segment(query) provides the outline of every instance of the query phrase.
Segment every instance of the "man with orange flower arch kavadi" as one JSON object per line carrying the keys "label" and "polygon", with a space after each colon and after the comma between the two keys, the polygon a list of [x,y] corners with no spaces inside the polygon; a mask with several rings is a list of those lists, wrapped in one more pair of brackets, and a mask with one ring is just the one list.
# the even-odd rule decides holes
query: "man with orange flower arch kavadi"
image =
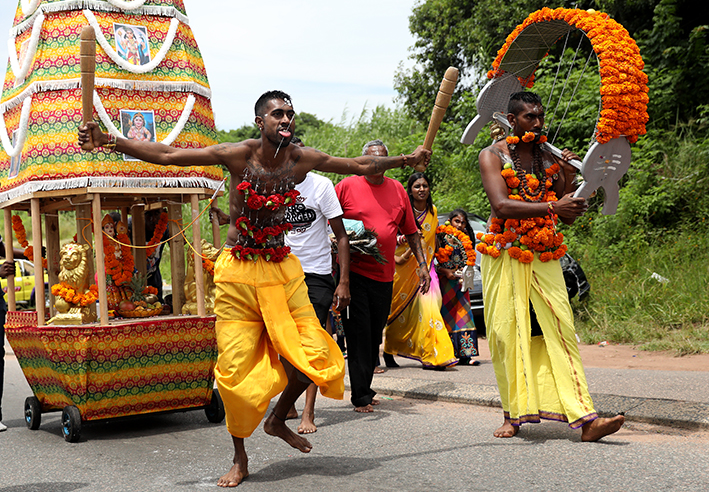
{"label": "man with orange flower arch kavadi", "polygon": [[344,391],[344,360],[338,346],[321,326],[310,302],[300,262],[284,243],[284,233],[292,227],[286,219],[285,209],[295,203],[298,193],[294,188],[312,169],[343,174],[376,174],[391,168],[420,163],[427,165],[431,152],[419,146],[412,154],[393,157],[362,156],[355,158],[336,158],[308,147],[302,148],[292,143],[295,114],[290,97],[282,91],[269,91],[261,96],[255,104],[255,122],[261,133],[260,138],[216,145],[201,149],[178,149],[158,143],[118,138],[102,133],[98,124],[89,122],[79,128],[79,144],[92,140],[95,145],[160,165],[197,166],[225,166],[231,174],[229,201],[230,223],[225,249],[215,264],[216,300],[215,304],[217,341],[219,352],[215,373],[218,387],[224,401],[227,417],[227,428],[231,435],[235,452],[231,469],[219,479],[218,486],[237,487],[248,475],[248,462],[243,439],[251,435],[265,415],[272,397],[282,392],[271,414],[264,422],[264,430],[269,434],[280,438],[301,452],[309,452],[312,447],[308,440],[289,429],[285,424],[286,415],[295,401],[313,381],[325,396],[342,399]]}
{"label": "man with orange flower arch kavadi", "polygon": [[[562,235],[556,231],[557,219],[570,225],[587,210],[586,199],[573,197],[576,168],[567,162],[578,157],[565,148],[560,159],[543,150],[544,111],[540,97],[532,92],[518,92],[510,96],[507,117],[513,132],[480,152],[479,161],[483,185],[491,206],[488,234],[479,234],[478,250],[483,254],[481,261],[488,340],[504,413],[504,424],[493,433],[497,437],[513,437],[522,423],[539,422],[541,418],[566,422],[574,429],[582,427],[582,441],[596,441],[619,430],[625,417],[599,418],[593,407],[578,349],[573,322],[573,316],[558,259],[566,253]],[[542,330],[542,336],[532,336],[530,313],[532,307]]]}

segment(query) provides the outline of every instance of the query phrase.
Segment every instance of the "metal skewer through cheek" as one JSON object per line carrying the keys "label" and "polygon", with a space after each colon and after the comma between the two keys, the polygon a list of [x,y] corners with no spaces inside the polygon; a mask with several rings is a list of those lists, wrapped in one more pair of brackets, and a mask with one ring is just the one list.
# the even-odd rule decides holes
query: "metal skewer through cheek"
{"label": "metal skewer through cheek", "polygon": [[[283,142],[286,139],[283,136],[280,142],[274,155],[274,160],[277,156],[277,154],[278,154]],[[290,131],[291,126],[293,121],[294,121],[295,115],[292,115],[294,116],[290,119],[289,124],[286,129],[286,131]]]}

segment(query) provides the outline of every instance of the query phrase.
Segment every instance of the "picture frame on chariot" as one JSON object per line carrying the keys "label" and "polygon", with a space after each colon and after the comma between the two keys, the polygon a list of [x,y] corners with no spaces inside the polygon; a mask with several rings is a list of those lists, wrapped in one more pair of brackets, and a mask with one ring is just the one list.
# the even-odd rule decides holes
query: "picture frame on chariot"
{"label": "picture frame on chariot", "polygon": [[[153,110],[120,110],[121,132],[126,139],[156,142],[155,133],[155,118]],[[124,153],[123,158],[128,161],[135,161],[140,160]]]}
{"label": "picture frame on chariot", "polygon": [[[16,156],[12,157],[10,161],[10,166],[8,175],[8,179],[14,178],[18,176],[21,165],[22,159],[22,152],[19,152]],[[12,146],[14,147],[17,143],[18,138],[19,130],[14,130],[12,133]]]}
{"label": "picture frame on chariot", "polygon": [[113,25],[114,32],[115,48],[118,55],[129,63],[136,65],[145,65],[151,61],[148,32],[146,26],[115,23]]}

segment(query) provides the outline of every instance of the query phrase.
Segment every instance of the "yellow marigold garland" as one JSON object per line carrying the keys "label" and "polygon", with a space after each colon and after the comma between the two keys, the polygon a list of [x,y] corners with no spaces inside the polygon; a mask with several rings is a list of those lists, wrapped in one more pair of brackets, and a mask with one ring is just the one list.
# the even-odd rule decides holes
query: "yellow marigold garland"
{"label": "yellow marigold garland", "polygon": [[[596,140],[600,143],[605,143],[624,134],[632,144],[637,141],[638,136],[646,133],[645,125],[650,118],[647,112],[648,94],[648,76],[642,71],[644,64],[638,46],[623,26],[604,13],[592,10],[568,9],[564,8],[550,9],[545,7],[529,15],[507,38],[492,64],[492,69],[487,74],[490,79],[501,76],[503,72],[499,67],[508,49],[520,33],[532,24],[557,20],[563,20],[568,24],[584,31],[590,40],[599,60],[601,81],[600,93],[602,97],[602,107],[596,130]],[[534,73],[528,79],[519,79],[523,86],[532,88],[534,81]]]}

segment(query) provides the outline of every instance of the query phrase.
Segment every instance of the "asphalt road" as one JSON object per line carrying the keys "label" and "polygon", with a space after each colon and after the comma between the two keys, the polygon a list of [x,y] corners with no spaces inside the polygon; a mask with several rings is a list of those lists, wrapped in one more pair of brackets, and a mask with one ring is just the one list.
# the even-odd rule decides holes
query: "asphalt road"
{"label": "asphalt road", "polygon": [[[348,402],[319,398],[316,419],[319,431],[310,437],[315,449],[306,456],[258,429],[247,441],[251,475],[238,489],[246,491],[370,491],[476,490],[545,491],[549,490],[600,491],[705,490],[709,481],[709,433],[635,425],[599,443],[580,443],[579,432],[555,422],[524,426],[516,439],[494,439],[491,432],[502,422],[499,409],[440,402],[382,397],[382,403],[374,414],[356,414]],[[80,443],[66,443],[60,435],[59,413],[43,414],[40,430],[28,431],[22,419],[23,399],[31,394],[14,357],[8,356],[3,410],[9,430],[0,434],[0,492],[143,491],[147,492],[217,490],[216,479],[230,467],[231,442],[224,425],[209,424],[202,410],[101,422],[84,426]]]}

